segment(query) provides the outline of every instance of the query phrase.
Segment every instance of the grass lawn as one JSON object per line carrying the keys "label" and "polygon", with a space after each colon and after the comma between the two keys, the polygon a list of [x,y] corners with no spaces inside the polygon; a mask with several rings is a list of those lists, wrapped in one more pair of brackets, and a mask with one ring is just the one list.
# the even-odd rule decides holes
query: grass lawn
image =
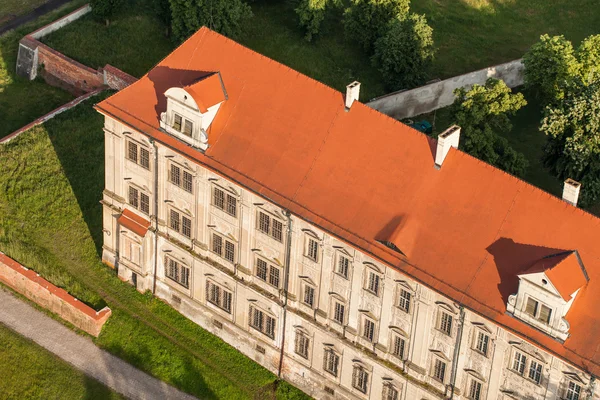
{"label": "grass lawn", "polygon": [[272,399],[275,392],[280,399],[301,399],[307,396],[285,383],[277,385],[274,375],[157,299],[139,293],[131,286],[123,283],[99,259],[102,229],[101,196],[104,184],[103,169],[104,152],[103,117],[91,108],[102,97],[97,97],[44,123],[5,145],[0,146],[0,249],[49,280],[97,308],[106,301],[114,313],[96,341],[101,346],[136,366],[165,381],[203,399],[250,399],[261,393]]}
{"label": "grass lawn", "polygon": [[[69,12],[86,2],[77,0],[31,23],[21,27],[0,37],[0,138],[4,137],[28,123],[73,99],[72,95],[65,91],[48,85],[40,80],[30,81],[24,78],[16,76],[15,71],[19,40],[24,36],[37,28],[46,24]],[[0,4],[4,4],[4,0],[0,0]]]}
{"label": "grass lawn", "polygon": [[47,2],[49,0],[3,0],[0,3],[0,25],[2,25],[13,18],[27,13],[31,11],[41,5]]}
{"label": "grass lawn", "polygon": [[114,400],[124,398],[99,382],[87,376],[45,349],[0,324],[0,387],[3,399],[58,399],[73,400],[78,399],[95,400]]}

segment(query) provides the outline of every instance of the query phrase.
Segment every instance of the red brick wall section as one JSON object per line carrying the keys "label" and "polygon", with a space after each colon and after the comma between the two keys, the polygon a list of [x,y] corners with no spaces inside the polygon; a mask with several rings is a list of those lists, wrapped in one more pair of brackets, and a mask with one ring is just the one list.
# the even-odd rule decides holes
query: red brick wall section
{"label": "red brick wall section", "polygon": [[55,286],[39,276],[33,271],[26,268],[0,252],[0,281],[41,306],[58,315],[78,328],[96,337],[99,335],[102,327],[111,314],[111,310],[107,307],[97,312],[70,295],[64,290]]}
{"label": "red brick wall section", "polygon": [[103,68],[104,74],[104,83],[112,89],[121,90],[138,80],[134,77],[108,64]]}

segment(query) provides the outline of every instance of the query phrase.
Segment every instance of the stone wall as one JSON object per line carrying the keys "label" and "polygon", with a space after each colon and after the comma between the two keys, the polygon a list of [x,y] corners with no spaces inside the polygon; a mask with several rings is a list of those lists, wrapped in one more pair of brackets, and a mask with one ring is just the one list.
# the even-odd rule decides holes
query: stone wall
{"label": "stone wall", "polygon": [[78,328],[96,337],[99,335],[102,327],[111,314],[111,310],[107,307],[99,311],[94,310],[70,295],[64,290],[55,286],[38,275],[0,252],[0,281],[19,293],[69,322]]}
{"label": "stone wall", "polygon": [[454,100],[454,90],[461,87],[469,87],[475,84],[483,84],[490,77],[504,80],[508,87],[513,88],[523,84],[523,75],[524,67],[520,58],[510,62],[490,67],[430,84],[414,89],[391,93],[371,100],[367,105],[385,114],[397,119],[407,118],[426,113],[451,105]]}

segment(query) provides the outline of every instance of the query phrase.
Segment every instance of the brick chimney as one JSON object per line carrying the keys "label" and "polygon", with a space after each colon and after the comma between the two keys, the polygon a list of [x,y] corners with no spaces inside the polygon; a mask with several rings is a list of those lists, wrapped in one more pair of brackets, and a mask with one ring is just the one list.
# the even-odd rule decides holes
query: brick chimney
{"label": "brick chimney", "polygon": [[570,178],[564,181],[564,185],[562,199],[573,206],[577,206],[578,199],[581,187],[581,183],[580,183]]}
{"label": "brick chimney", "polygon": [[361,82],[355,81],[348,85],[347,84],[347,88],[345,100],[345,111],[349,111],[354,101],[358,101],[359,97],[360,89],[360,83]]}
{"label": "brick chimney", "polygon": [[451,147],[458,148],[461,128],[457,125],[453,125],[438,136],[437,150],[435,156],[435,167],[439,169],[442,165]]}

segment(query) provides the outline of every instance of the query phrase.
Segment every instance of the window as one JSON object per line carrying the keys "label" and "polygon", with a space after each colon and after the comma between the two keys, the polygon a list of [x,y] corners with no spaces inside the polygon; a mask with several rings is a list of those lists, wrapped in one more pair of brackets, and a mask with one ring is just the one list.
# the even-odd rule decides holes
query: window
{"label": "window", "polygon": [[260,211],[259,212],[258,230],[270,236],[276,240],[282,243],[283,227],[283,223],[275,218],[264,212]]}
{"label": "window", "polygon": [[149,214],[149,196],[145,193],[132,186],[129,186],[128,197],[128,202],[133,208],[137,209],[146,214]]}
{"label": "window", "polygon": [[237,217],[237,201],[235,196],[229,193],[227,193],[222,189],[217,187],[213,187],[213,205],[218,208],[224,211],[233,217]]}
{"label": "window", "polygon": [[274,339],[275,335],[275,319],[259,309],[252,306],[250,308],[250,326],[272,339]]}
{"label": "window", "polygon": [[528,378],[535,382],[536,384],[540,384],[541,380],[542,372],[542,365],[540,362],[532,360],[530,364],[529,369]]}
{"label": "window", "polygon": [[208,280],[206,282],[206,298],[208,302],[216,306],[230,314],[232,310],[232,293],[218,285]]}
{"label": "window", "polygon": [[546,324],[550,323],[552,313],[552,309],[545,305],[530,297],[528,297],[526,304],[525,313],[533,317]]}
{"label": "window", "polygon": [[443,383],[445,379],[446,367],[446,362],[445,362],[438,358],[435,358],[433,367],[432,376]]}
{"label": "window", "polygon": [[306,359],[308,359],[309,352],[309,348],[310,340],[308,336],[302,332],[297,330],[295,338],[295,353]]}
{"label": "window", "polygon": [[566,391],[565,398],[567,400],[578,400],[580,399],[581,387],[580,385],[572,381],[569,381]]}
{"label": "window", "polygon": [[184,128],[184,132],[183,133],[188,136],[192,137],[193,126],[192,122],[186,119],[185,122]]}
{"label": "window", "polygon": [[123,239],[123,258],[136,265],[140,265],[140,260],[141,246],[135,241],[128,237],[124,236]]}
{"label": "window", "polygon": [[400,289],[399,299],[398,306],[400,309],[408,313],[410,311],[411,297],[411,293],[408,291],[404,289]]}
{"label": "window", "polygon": [[385,384],[384,384],[382,396],[382,400],[398,400],[399,398],[399,391],[392,384],[388,383],[387,383]]}
{"label": "window", "polygon": [[317,240],[311,237],[308,237],[308,243],[306,251],[306,256],[313,261],[316,262],[318,261],[318,251],[319,245]]}
{"label": "window", "polygon": [[174,164],[170,164],[169,181],[175,185],[181,188],[190,193],[192,193],[193,189],[193,177],[191,173],[185,170]]}
{"label": "window", "polygon": [[307,284],[304,285],[303,298],[303,303],[304,303],[312,308],[314,305],[315,292],[315,288],[314,287]]}
{"label": "window", "polygon": [[490,338],[488,334],[480,330],[476,330],[475,349],[476,350],[486,356],[487,356],[488,353],[489,341]]}
{"label": "window", "polygon": [[180,212],[170,208],[169,219],[169,227],[175,231],[180,233],[186,237],[191,238],[191,219],[187,216],[180,213]]}
{"label": "window", "polygon": [[404,355],[406,343],[405,339],[397,334],[393,334],[392,349],[392,354],[400,358],[400,359],[404,359]]}
{"label": "window", "polygon": [[355,365],[353,370],[352,385],[353,387],[361,392],[366,394],[368,390],[368,386],[369,374],[365,369],[365,368],[359,365]]}
{"label": "window", "polygon": [[342,303],[338,301],[334,301],[334,312],[333,319],[337,322],[343,325],[345,320],[345,305]]}
{"label": "window", "polygon": [[146,169],[150,169],[150,161],[149,150],[142,146],[132,141],[128,140],[127,143],[127,159],[141,166]]}
{"label": "window", "polygon": [[447,335],[451,335],[452,331],[453,317],[448,312],[441,310],[440,311],[441,313],[439,319],[438,325],[438,329]]}
{"label": "window", "polygon": [[280,281],[280,269],[279,267],[269,263],[262,259],[257,257],[256,260],[256,276],[262,280],[279,289]]}
{"label": "window", "polygon": [[367,339],[368,341],[373,342],[374,338],[375,328],[375,322],[370,319],[366,317],[364,317],[363,326],[363,330],[362,334],[363,338]]}
{"label": "window", "polygon": [[468,395],[467,399],[477,400],[481,400],[482,383],[474,379],[471,379],[470,382]]}
{"label": "window", "polygon": [[350,262],[349,258],[339,253],[338,258],[337,268],[336,272],[340,275],[347,279],[349,278],[349,268]]}
{"label": "window", "polygon": [[377,296],[379,296],[380,284],[380,275],[375,272],[371,270],[368,271],[368,276],[366,290],[376,295]]}
{"label": "window", "polygon": [[236,262],[235,261],[235,244],[231,241],[225,238],[218,234],[213,232],[212,237],[212,246],[211,248],[212,252],[227,260],[232,263]]}
{"label": "window", "polygon": [[181,131],[182,123],[182,116],[181,116],[178,114],[174,113],[174,115],[173,128],[178,131]]}
{"label": "window", "polygon": [[515,351],[513,359],[512,369],[516,372],[522,376],[525,370],[525,366],[527,359],[525,355],[519,352]]}
{"label": "window", "polygon": [[176,282],[185,288],[189,288],[189,279],[190,269],[180,263],[169,257],[165,257],[165,276],[170,279]]}
{"label": "window", "polygon": [[336,377],[338,376],[339,357],[333,349],[325,349],[324,354],[324,362],[323,369],[327,372],[331,374]]}
{"label": "window", "polygon": [[540,310],[539,316],[538,319],[546,324],[550,323],[551,313],[552,315],[552,310],[548,307],[547,306],[542,304]]}

